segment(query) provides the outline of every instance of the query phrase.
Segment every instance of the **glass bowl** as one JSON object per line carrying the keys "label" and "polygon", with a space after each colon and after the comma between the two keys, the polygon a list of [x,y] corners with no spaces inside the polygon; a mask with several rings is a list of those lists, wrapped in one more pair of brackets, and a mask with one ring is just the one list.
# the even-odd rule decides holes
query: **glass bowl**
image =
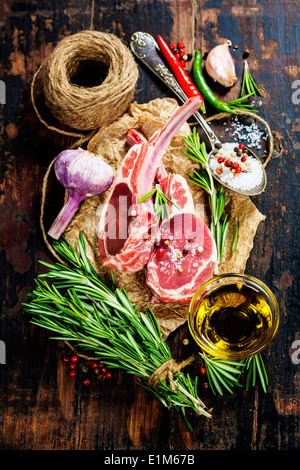
{"label": "glass bowl", "polygon": [[262,281],[247,275],[230,273],[216,276],[210,279],[199,288],[194,295],[189,306],[188,321],[189,330],[197,345],[205,352],[214,357],[229,360],[243,360],[260,352],[269,345],[277,332],[279,321],[279,310],[277,300],[269,288]]}

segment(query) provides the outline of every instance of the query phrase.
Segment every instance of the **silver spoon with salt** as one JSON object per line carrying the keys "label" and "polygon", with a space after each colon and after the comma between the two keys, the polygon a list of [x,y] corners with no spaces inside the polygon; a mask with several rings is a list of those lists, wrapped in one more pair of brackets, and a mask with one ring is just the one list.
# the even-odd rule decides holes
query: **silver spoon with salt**
{"label": "silver spoon with salt", "polygon": [[[186,102],[188,98],[180,86],[172,72],[166,66],[159,54],[159,48],[154,38],[149,33],[141,32],[136,32],[131,36],[130,45],[131,50],[135,56],[169,87],[182,102]],[[259,158],[253,151],[246,147],[248,156],[251,156],[260,176],[259,182],[250,183],[253,185],[247,188],[238,187],[238,180],[236,177],[229,181],[230,169],[226,172],[225,178],[217,175],[215,167],[217,156],[223,150],[223,145],[206,122],[200,113],[198,111],[193,115],[205,133],[211,145],[212,150],[209,154],[208,160],[213,177],[223,186],[240,194],[251,196],[257,195],[263,192],[266,186],[267,180],[266,173],[262,164]],[[245,173],[247,176],[251,173]],[[228,146],[228,142],[224,147]],[[235,148],[238,145],[234,144]]]}

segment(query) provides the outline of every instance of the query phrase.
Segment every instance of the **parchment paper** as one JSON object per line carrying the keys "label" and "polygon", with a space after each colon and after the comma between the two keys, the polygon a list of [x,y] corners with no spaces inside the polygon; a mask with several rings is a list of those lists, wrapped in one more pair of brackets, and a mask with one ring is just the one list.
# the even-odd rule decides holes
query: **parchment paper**
{"label": "parchment paper", "polygon": [[[111,166],[116,174],[121,163],[129,148],[125,138],[130,127],[142,132],[149,139],[154,132],[165,122],[178,107],[177,101],[170,98],[165,98],[154,100],[145,104],[134,103],[130,106],[129,111],[109,126],[101,130],[88,142],[87,150],[100,155]],[[219,273],[233,272],[238,273],[243,273],[251,250],[258,225],[265,218],[258,210],[248,196],[243,196],[226,189],[226,205],[225,209],[229,217],[229,227],[227,239],[224,250],[223,260],[219,266]],[[164,304],[157,304],[151,303],[151,297],[145,285],[145,271],[132,274],[122,273],[114,271],[116,281],[119,287],[124,287],[131,301],[135,304],[139,303],[139,309],[144,312],[149,306],[153,311],[159,323],[164,339],[173,331],[187,320],[188,306],[170,303]],[[105,194],[84,200],[65,232],[66,239],[75,247],[80,230],[86,239],[88,257],[100,274],[104,274],[110,270],[102,266],[98,251],[97,232],[101,205],[108,197],[113,186]],[[168,172],[178,173],[185,177],[196,168],[195,164],[182,153],[187,148],[182,136],[187,136],[191,131],[190,126],[186,123],[172,140],[163,158],[163,164]],[[207,195],[202,189],[190,184],[195,204],[205,221],[209,224],[209,215]],[[237,248],[233,254],[231,249],[233,240],[236,217],[239,217],[239,234]]]}

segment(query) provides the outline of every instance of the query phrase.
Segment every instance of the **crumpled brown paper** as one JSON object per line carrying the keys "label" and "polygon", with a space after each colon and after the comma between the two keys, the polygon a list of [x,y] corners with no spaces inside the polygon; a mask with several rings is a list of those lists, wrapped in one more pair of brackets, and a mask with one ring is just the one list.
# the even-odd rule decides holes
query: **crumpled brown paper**
{"label": "crumpled brown paper", "polygon": [[[143,132],[148,139],[173,114],[178,107],[178,101],[168,98],[154,100],[145,104],[132,103],[128,112],[108,127],[100,130],[88,143],[87,150],[100,155],[111,166],[116,174],[119,167],[129,148],[126,142],[126,134],[131,127]],[[219,266],[219,273],[233,272],[238,273],[243,272],[252,247],[257,227],[264,217],[257,209],[248,196],[243,196],[226,189],[226,211],[229,217],[229,226],[226,244],[224,250],[223,260]],[[159,323],[164,339],[173,331],[187,320],[188,306],[170,303],[164,304],[151,304],[150,296],[145,284],[145,271],[132,274],[122,273],[114,271],[115,279],[118,285],[125,288],[130,300],[135,304],[139,304],[140,311],[145,311],[148,306],[152,309]],[[86,239],[88,257],[99,273],[103,274],[109,270],[102,266],[98,251],[97,231],[99,219],[99,208],[108,197],[113,185],[105,194],[84,200],[65,232],[66,238],[75,248],[80,231]],[[183,152],[187,146],[182,138],[191,132],[190,127],[186,122],[172,140],[163,158],[163,164],[168,172],[178,173],[185,177],[195,169],[195,163],[186,157]],[[209,214],[207,196],[202,189],[190,183],[190,188],[194,197],[194,201],[205,221],[209,224]],[[236,218],[239,217],[239,233],[237,246],[235,252],[231,250],[234,234]]]}

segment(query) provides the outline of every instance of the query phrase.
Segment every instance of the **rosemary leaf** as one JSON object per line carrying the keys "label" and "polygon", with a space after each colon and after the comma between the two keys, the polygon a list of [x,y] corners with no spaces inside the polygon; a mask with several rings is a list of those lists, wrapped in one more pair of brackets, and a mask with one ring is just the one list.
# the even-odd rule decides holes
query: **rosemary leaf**
{"label": "rosemary leaf", "polygon": [[235,229],[234,238],[232,246],[232,252],[234,252],[236,248],[237,244],[238,236],[239,226],[239,222],[238,218],[236,218],[236,222]]}

